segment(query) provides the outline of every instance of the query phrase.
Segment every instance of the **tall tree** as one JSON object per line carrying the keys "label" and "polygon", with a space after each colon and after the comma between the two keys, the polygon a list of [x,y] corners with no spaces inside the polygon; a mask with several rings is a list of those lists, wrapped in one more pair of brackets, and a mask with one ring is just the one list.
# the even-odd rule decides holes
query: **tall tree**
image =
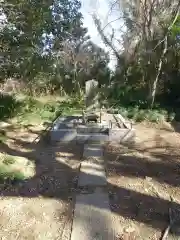
{"label": "tall tree", "polygon": [[0,66],[6,76],[14,75],[24,75],[24,70],[26,76],[32,72],[32,65],[34,69],[40,59],[44,60],[43,55],[44,53],[48,54],[53,49],[57,49],[61,48],[61,43],[67,40],[77,37],[83,29],[82,26],[82,16],[79,10],[81,5],[78,0],[72,1],[74,0],[46,0],[34,1],[28,0],[9,0],[5,1],[1,1],[0,6],[1,11],[4,16],[5,22],[0,27],[0,46],[2,54],[1,59]]}
{"label": "tall tree", "polygon": [[57,60],[56,71],[62,71],[58,74],[65,77],[61,80],[63,80],[62,84],[64,85],[65,89],[72,92],[73,91],[81,95],[82,95],[85,85],[85,81],[94,78],[98,80],[100,84],[102,84],[109,79],[109,69],[107,66],[109,61],[109,57],[106,52],[91,41],[88,36],[84,36],[81,41],[65,42],[61,51],[59,52]]}
{"label": "tall tree", "polygon": [[[177,18],[179,14],[180,2],[179,0],[135,0],[129,1],[125,0],[121,1],[112,1],[112,8],[116,6],[119,8],[119,14],[122,18],[126,26],[123,35],[123,40],[119,49],[115,49],[115,54],[119,60],[119,64],[121,69],[121,82],[123,78],[127,86],[129,80],[134,77],[138,71],[138,79],[133,79],[137,86],[141,86],[148,97],[146,100],[148,101],[150,106],[153,107],[156,94],[159,86],[159,82],[162,74],[163,64],[165,64],[167,60],[166,55],[168,54],[169,48],[168,43],[171,30],[176,22]],[[98,29],[102,34],[102,29],[100,24],[98,24]],[[123,53],[122,50],[122,44],[123,46]],[[106,43],[106,39],[104,38]]]}

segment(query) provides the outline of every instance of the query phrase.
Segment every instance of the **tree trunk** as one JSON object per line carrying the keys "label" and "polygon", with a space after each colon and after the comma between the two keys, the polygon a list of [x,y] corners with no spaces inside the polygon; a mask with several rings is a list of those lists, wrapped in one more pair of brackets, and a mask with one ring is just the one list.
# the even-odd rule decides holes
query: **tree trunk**
{"label": "tree trunk", "polygon": [[157,85],[161,71],[162,67],[163,59],[167,51],[167,46],[168,38],[166,35],[164,42],[164,48],[161,55],[158,66],[157,74],[154,82],[153,83],[151,95],[151,108],[153,108],[154,103],[157,89]]}
{"label": "tree trunk", "polygon": [[94,13],[93,18],[94,22],[97,28],[97,30],[105,44],[111,49],[118,60],[121,61],[121,57],[119,53],[116,49],[112,42],[112,38],[111,40],[105,35],[101,26],[100,20],[99,20],[95,14]]}
{"label": "tree trunk", "polygon": [[164,48],[163,50],[159,61],[157,74],[154,82],[153,83],[152,89],[151,104],[151,108],[153,107],[155,99],[157,87],[157,85],[161,71],[162,67],[163,59],[167,51],[168,35],[169,32],[172,28],[176,22],[178,18],[179,14],[180,6],[180,2],[179,0],[176,8],[175,11],[174,19],[173,17],[172,22],[168,28],[166,34],[164,38],[160,43],[164,42]]}

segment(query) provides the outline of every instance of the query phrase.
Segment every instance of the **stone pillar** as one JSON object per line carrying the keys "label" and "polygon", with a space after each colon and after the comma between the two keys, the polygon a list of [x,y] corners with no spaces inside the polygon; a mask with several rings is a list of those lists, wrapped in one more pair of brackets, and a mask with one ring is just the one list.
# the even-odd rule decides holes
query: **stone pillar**
{"label": "stone pillar", "polygon": [[93,80],[90,80],[86,82],[85,97],[86,112],[89,113],[95,113],[96,111],[99,107],[99,93],[98,82],[92,79]]}

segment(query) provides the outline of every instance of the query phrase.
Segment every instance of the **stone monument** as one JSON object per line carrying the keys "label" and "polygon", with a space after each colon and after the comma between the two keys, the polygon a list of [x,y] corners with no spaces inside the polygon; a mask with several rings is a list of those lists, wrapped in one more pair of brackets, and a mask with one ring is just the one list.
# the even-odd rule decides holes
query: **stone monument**
{"label": "stone monument", "polygon": [[100,107],[99,100],[99,91],[98,82],[93,79],[86,82],[85,97],[85,101],[86,111],[85,116],[86,114],[87,121],[93,121],[97,122],[97,119],[100,117],[97,115],[97,111]]}

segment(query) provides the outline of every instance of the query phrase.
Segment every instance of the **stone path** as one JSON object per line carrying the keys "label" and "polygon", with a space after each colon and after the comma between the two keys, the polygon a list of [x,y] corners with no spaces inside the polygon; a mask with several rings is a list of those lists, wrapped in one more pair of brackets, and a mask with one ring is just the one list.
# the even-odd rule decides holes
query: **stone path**
{"label": "stone path", "polygon": [[[86,189],[86,191],[76,196],[76,203],[74,213],[73,225],[72,229],[71,240],[81,240],[79,239],[88,240],[111,240],[115,239],[115,227],[114,220],[111,211],[109,207],[109,199],[106,187],[107,183],[104,164],[103,155],[103,146],[100,144],[88,144],[84,146],[84,155],[83,153],[84,160],[81,165],[80,173],[79,177],[78,186]],[[88,192],[88,189],[91,189],[91,193]]]}

